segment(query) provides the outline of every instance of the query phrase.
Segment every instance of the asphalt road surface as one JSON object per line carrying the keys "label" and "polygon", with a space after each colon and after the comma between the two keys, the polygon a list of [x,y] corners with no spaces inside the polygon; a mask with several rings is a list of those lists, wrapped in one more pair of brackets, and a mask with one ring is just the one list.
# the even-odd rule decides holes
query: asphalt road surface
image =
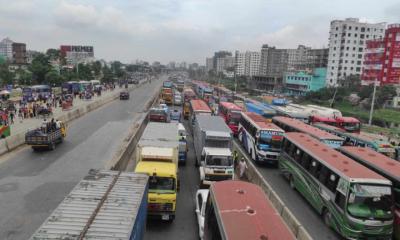
{"label": "asphalt road surface", "polygon": [[142,112],[146,102],[161,85],[162,81],[153,80],[151,84],[146,84],[130,92],[130,100],[126,101],[116,100],[72,122],[69,126],[66,140],[53,151],[34,152],[27,146],[0,158],[0,240],[17,240],[28,239],[79,181],[84,177],[91,168],[102,168],[107,161],[111,159],[125,135],[126,130],[133,121],[135,113]]}
{"label": "asphalt road surface", "polygon": [[302,195],[298,192],[290,188],[289,183],[281,174],[278,168],[275,166],[260,164],[256,164],[258,169],[267,181],[279,196],[280,198],[306,229],[311,236],[312,237],[317,240],[331,240],[342,239],[339,235],[325,225],[321,217],[312,207]]}
{"label": "asphalt road surface", "polygon": [[[199,172],[197,167],[195,167],[195,159],[193,143],[191,134],[188,134],[189,151],[186,166],[179,166],[179,174],[181,183],[177,199],[177,208],[175,220],[171,223],[153,220],[148,220],[145,235],[145,240],[154,240],[158,239],[165,240],[171,240],[182,239],[186,240],[199,239],[198,234],[197,220],[195,216],[195,204],[194,199],[199,183]],[[187,122],[185,120],[184,127],[188,130]]]}

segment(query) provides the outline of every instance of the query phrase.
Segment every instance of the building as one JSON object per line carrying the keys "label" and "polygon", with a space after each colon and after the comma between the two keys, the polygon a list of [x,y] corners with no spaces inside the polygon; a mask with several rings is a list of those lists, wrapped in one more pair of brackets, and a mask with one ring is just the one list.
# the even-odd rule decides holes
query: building
{"label": "building", "polygon": [[368,40],[366,44],[366,48],[364,54],[364,62],[362,70],[361,79],[362,85],[366,85],[373,84],[376,80],[378,85],[395,84],[400,85],[400,24],[390,24],[386,30],[384,37],[380,39]]}
{"label": "building", "polygon": [[12,47],[13,41],[7,37],[0,42],[0,55],[2,55],[6,60],[11,61],[13,56],[12,51]]}
{"label": "building", "polygon": [[60,56],[65,59],[67,64],[75,64],[83,62],[90,62],[94,60],[94,51],[93,46],[83,46],[67,45],[63,45],[61,46],[60,47]]}
{"label": "building", "polygon": [[329,49],[327,79],[326,83],[330,86],[343,86],[347,76],[354,75],[361,75],[362,64],[364,56],[364,51],[367,40],[375,39],[383,37],[386,23],[379,23],[373,24],[360,22],[358,18],[348,18],[344,20],[336,20],[332,21],[330,26]]}
{"label": "building", "polygon": [[259,72],[259,75],[264,76],[282,77],[287,70],[288,62],[288,53],[286,49],[276,49],[275,47],[271,47],[266,44],[262,46],[261,52]]}
{"label": "building", "polygon": [[214,66],[213,61],[214,63],[214,59],[212,57],[210,58],[206,58],[206,69],[207,73],[215,68],[212,66]]}
{"label": "building", "polygon": [[316,91],[324,87],[325,87],[326,76],[327,68],[315,68],[311,73],[303,71],[301,71],[294,73],[286,73],[285,78],[284,84],[286,92],[292,95],[299,96],[304,96],[307,92],[312,91]]}
{"label": "building", "polygon": [[260,52],[249,52],[251,51],[242,52],[236,51],[235,54],[235,69],[236,75],[241,76],[247,76],[249,77],[254,76],[259,74],[260,58]]}
{"label": "building", "polygon": [[12,63],[17,64],[27,64],[27,59],[26,44],[24,43],[19,43],[13,42],[12,45]]}
{"label": "building", "polygon": [[216,68],[215,66],[216,73],[222,73],[226,70],[229,70],[230,68],[234,68],[235,62],[235,58],[231,56],[223,56],[225,57],[220,57],[216,58]]}

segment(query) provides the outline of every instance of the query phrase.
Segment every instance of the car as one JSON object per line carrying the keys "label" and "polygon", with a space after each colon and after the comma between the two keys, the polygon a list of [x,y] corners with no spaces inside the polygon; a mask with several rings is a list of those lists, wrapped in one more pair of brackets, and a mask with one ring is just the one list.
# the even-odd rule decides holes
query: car
{"label": "car", "polygon": [[175,95],[174,98],[174,104],[177,105],[181,105],[182,104],[182,100],[181,95]]}
{"label": "car", "polygon": [[181,122],[181,116],[182,114],[180,110],[176,109],[175,108],[172,112],[171,110],[170,116],[170,120],[173,121]]}
{"label": "car", "polygon": [[209,194],[209,190],[207,189],[200,189],[196,191],[195,206],[195,212],[198,224],[199,234],[199,238],[202,239],[203,239],[204,235],[204,229],[205,211],[206,205]]}
{"label": "car", "polygon": [[120,100],[128,100],[129,99],[129,95],[130,95],[128,91],[121,91],[120,94]]}
{"label": "car", "polygon": [[163,103],[162,103],[158,106],[165,111],[167,114],[169,111],[169,109],[167,104]]}

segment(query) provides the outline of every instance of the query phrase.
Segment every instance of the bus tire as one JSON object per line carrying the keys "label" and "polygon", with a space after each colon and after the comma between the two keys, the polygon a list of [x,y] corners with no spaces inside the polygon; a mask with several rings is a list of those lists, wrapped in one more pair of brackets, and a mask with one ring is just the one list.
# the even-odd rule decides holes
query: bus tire
{"label": "bus tire", "polygon": [[323,220],[325,225],[329,228],[331,228],[331,214],[328,209],[325,208],[323,211]]}
{"label": "bus tire", "polygon": [[289,175],[289,182],[290,188],[295,190],[296,186],[295,188],[294,178],[293,175]]}

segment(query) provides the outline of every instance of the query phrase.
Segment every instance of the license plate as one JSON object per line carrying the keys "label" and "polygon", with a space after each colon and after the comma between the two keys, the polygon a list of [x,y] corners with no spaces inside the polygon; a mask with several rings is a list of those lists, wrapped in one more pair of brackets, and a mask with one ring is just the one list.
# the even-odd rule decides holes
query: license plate
{"label": "license plate", "polygon": [[169,215],[162,215],[162,220],[169,220]]}

